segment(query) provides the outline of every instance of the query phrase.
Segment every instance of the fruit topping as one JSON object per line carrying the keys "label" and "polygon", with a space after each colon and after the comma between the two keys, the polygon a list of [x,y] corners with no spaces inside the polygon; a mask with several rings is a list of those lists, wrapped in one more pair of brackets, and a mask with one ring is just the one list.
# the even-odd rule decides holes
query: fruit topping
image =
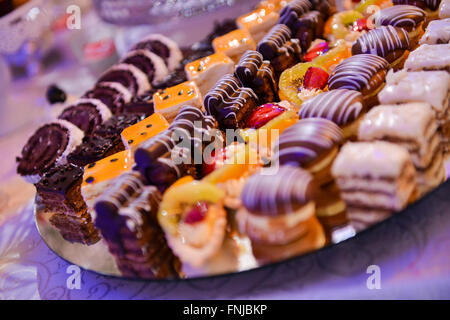
{"label": "fruit topping", "polygon": [[309,67],[306,72],[304,79],[303,87],[307,89],[323,89],[327,85],[329,74],[321,68],[317,67]]}
{"label": "fruit topping", "polygon": [[271,120],[278,116],[286,110],[285,108],[277,104],[268,103],[257,108],[249,118],[246,123],[246,127],[251,128],[257,129],[263,126]]}
{"label": "fruit topping", "polygon": [[321,42],[316,45],[308,50],[304,56],[304,61],[309,62],[311,61],[315,58],[327,52],[329,48],[328,43],[326,42]]}

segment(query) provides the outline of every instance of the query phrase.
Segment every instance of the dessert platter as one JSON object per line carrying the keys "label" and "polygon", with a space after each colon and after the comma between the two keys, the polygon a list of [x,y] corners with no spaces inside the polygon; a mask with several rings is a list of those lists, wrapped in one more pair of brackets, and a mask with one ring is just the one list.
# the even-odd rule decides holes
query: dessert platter
{"label": "dessert platter", "polygon": [[[350,238],[396,214],[407,214],[407,206],[419,200],[446,180],[446,165],[450,149],[450,0],[370,0],[344,3],[345,9],[338,11],[332,0],[267,0],[259,3],[252,12],[218,24],[204,40],[184,49],[162,34],[151,34],[136,43],[120,61],[101,75],[94,87],[73,103],[67,103],[58,118],[41,126],[29,138],[17,160],[17,172],[36,187],[35,211],[37,226],[45,242],[60,256],[87,269],[104,274],[141,279],[183,279],[243,271],[301,256]],[[54,86],[47,95],[51,103],[64,103],[66,94]]]}

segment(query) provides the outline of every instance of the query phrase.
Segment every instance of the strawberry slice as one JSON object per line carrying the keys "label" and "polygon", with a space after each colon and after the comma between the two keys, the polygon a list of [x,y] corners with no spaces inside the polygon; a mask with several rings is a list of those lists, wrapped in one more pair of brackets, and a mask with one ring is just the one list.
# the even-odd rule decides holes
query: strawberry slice
{"label": "strawberry slice", "polygon": [[308,50],[304,56],[304,61],[309,62],[313,60],[315,58],[321,55],[322,55],[328,51],[329,47],[327,42],[320,42],[312,48]]}
{"label": "strawberry slice", "polygon": [[226,159],[226,155],[227,151],[226,147],[224,148],[219,150],[216,155],[215,149],[211,151],[210,157],[211,163],[209,163],[203,162],[202,168],[202,172],[204,176],[208,175],[209,174],[215,170],[217,166],[221,166]]}
{"label": "strawberry slice", "polygon": [[318,67],[309,67],[307,70],[304,78],[303,87],[307,89],[322,89],[326,86],[328,81],[329,75],[327,72],[322,69]]}
{"label": "strawberry slice", "polygon": [[203,201],[200,201],[195,204],[192,209],[187,212],[184,218],[184,223],[189,224],[194,224],[203,221],[207,214],[208,210],[208,203]]}
{"label": "strawberry slice", "polygon": [[365,30],[368,31],[369,29],[367,23],[367,19],[365,18],[358,18],[353,24],[351,28],[352,31],[356,31],[361,32]]}
{"label": "strawberry slice", "polygon": [[246,122],[246,128],[252,128],[257,129],[263,126],[270,121],[285,111],[287,109],[277,104],[268,103],[270,104],[265,104],[257,108],[249,118]]}

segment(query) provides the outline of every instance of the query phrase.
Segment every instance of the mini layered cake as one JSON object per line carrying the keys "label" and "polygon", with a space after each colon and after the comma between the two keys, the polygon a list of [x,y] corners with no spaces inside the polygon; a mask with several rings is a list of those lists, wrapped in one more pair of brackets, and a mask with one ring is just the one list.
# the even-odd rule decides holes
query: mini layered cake
{"label": "mini layered cake", "polygon": [[311,118],[309,119],[302,119],[292,126],[286,129],[280,136],[273,149],[273,160],[281,166],[288,165],[301,167],[311,173],[314,177],[319,187],[332,181],[331,168],[333,162],[338,153],[339,148],[343,141],[343,137],[342,130],[334,123],[328,120],[319,118]]}
{"label": "mini layered cake", "polygon": [[385,79],[390,65],[384,58],[371,54],[360,54],[344,60],[334,69],[328,80],[328,90],[343,89],[348,89],[358,91],[363,95],[364,104],[369,108],[379,103],[377,96],[380,91],[385,85]]}
{"label": "mini layered cake", "polygon": [[31,183],[38,183],[44,173],[54,166],[66,164],[68,155],[75,150],[76,147],[82,143],[84,133],[77,127],[71,123],[65,120],[57,120],[57,121],[46,124],[37,129],[29,139],[23,148],[20,155],[16,160],[18,164],[17,169],[17,173],[25,178],[25,180]]}
{"label": "mini layered cake", "polygon": [[122,174],[131,170],[134,163],[132,156],[129,150],[127,150],[112,155],[96,162],[90,164],[85,167],[82,184],[81,185],[81,193],[84,200],[87,205],[89,210],[93,209],[96,200],[103,192],[106,189],[113,183],[114,179]]}
{"label": "mini layered cake", "polygon": [[427,27],[425,32],[421,39],[420,38],[419,44],[426,44],[430,45],[439,44],[447,44],[450,40],[450,18],[446,18],[448,19],[438,20],[432,21]]}
{"label": "mini layered cake", "polygon": [[223,53],[230,57],[236,64],[243,54],[248,50],[256,50],[256,43],[247,30],[238,29],[224,35],[220,37],[215,38],[212,43],[214,49],[216,53]]}
{"label": "mini layered cake", "polygon": [[133,96],[138,95],[142,95],[147,91],[151,89],[151,85],[148,79],[147,75],[138,68],[133,65],[128,64],[124,63],[120,63],[111,67],[102,74],[97,82],[99,84],[104,82],[113,83],[119,83],[129,91],[130,91]]}
{"label": "mini layered cake", "polygon": [[359,124],[367,109],[364,104],[363,97],[360,92],[352,90],[342,89],[337,89],[330,91],[321,93],[315,97],[304,102],[301,106],[299,113],[300,119],[311,118],[325,118],[335,123],[342,128],[345,139],[356,140]]}
{"label": "mini layered cake", "polygon": [[264,59],[265,60],[269,60],[275,71],[277,78],[281,75],[282,72],[300,62],[302,57],[302,52],[298,39],[291,39],[292,37],[291,30],[285,24],[276,24],[257,46],[257,51],[261,53]]}
{"label": "mini layered cake", "polygon": [[405,63],[405,68],[409,71],[415,71],[444,70],[450,73],[450,44],[439,44],[433,45],[423,44],[415,50],[411,52],[408,58]]}
{"label": "mini layered cake", "polygon": [[168,75],[169,71],[163,59],[159,56],[148,50],[142,49],[138,50],[134,50],[129,52],[121,61],[123,63],[135,66],[143,72],[147,77],[149,83],[154,85],[163,82]]}
{"label": "mini layered cake", "polygon": [[382,140],[394,143],[404,147],[410,152],[411,158],[417,172],[417,182],[420,195],[423,195],[440,185],[445,179],[445,170],[442,151],[434,113],[431,107],[428,103],[410,103],[401,105],[381,105],[371,110],[364,118],[359,129],[358,139],[364,141]]}
{"label": "mini layered cake", "polygon": [[131,150],[133,154],[134,152],[139,146],[143,142],[150,139],[168,128],[169,124],[165,118],[159,113],[156,113],[131,126],[124,129],[121,134],[122,141],[125,148]]}
{"label": "mini layered cake", "polygon": [[147,50],[153,53],[162,58],[166,65],[169,71],[171,72],[178,68],[183,58],[183,55],[176,42],[160,34],[152,34],[139,41],[135,46],[134,44],[133,50],[141,50],[139,49]]}
{"label": "mini layered cake", "polygon": [[236,22],[238,27],[242,29],[247,30],[255,41],[259,42],[265,35],[277,22],[279,18],[279,14],[276,12],[266,8],[261,8],[250,12],[237,18]]}
{"label": "mini layered cake", "polygon": [[395,144],[381,141],[375,142],[365,142],[347,143],[341,150],[333,165],[332,171],[347,207],[347,217],[354,228],[359,232],[387,218],[396,212],[405,208],[415,193],[416,185],[416,172],[408,151],[404,148]]}
{"label": "mini layered cake", "polygon": [[272,172],[268,168],[250,177],[244,187],[241,196],[243,207],[238,212],[236,217],[240,231],[248,235],[251,241],[253,253],[256,259],[264,263],[277,261],[324,247],[325,237],[323,229],[315,215],[315,205],[314,201],[316,189],[313,178],[308,172],[301,169],[289,166],[284,166]]}
{"label": "mini layered cake", "polygon": [[49,216],[51,224],[60,231],[63,238],[68,241],[90,245],[96,243],[100,238],[98,232],[95,228],[92,220],[85,203],[81,195],[80,190],[83,174],[83,169],[70,164],[54,167],[47,172],[36,186],[37,193],[36,202],[40,214],[44,214]]}
{"label": "mini layered cake", "polygon": [[187,75],[188,80],[195,82],[200,91],[202,95],[205,95],[216,83],[218,81],[226,74],[233,73],[234,69],[234,62],[227,56],[223,53],[218,53],[201,58],[185,65],[185,71]]}
{"label": "mini layered cake", "polygon": [[212,116],[219,122],[219,127],[223,130],[230,129],[243,128],[247,118],[258,105],[258,98],[254,91],[250,88],[243,87],[235,76],[231,75],[226,75],[204,96],[204,104],[207,114]]}
{"label": "mini layered cake", "polygon": [[149,186],[145,187],[137,172],[130,172],[122,175],[103,193],[95,204],[96,216],[95,222],[107,244],[110,252],[114,257],[123,276],[146,279],[178,277],[180,265],[178,260],[172,253],[167,244],[157,220],[157,214],[161,195],[155,187]]}
{"label": "mini layered cake", "polygon": [[79,128],[87,135],[91,134],[97,127],[107,121],[112,115],[110,109],[104,104],[100,100],[94,99],[79,99],[76,103],[65,108],[58,117],[58,119],[68,121],[75,125]]}
{"label": "mini layered cake", "polygon": [[188,81],[172,87],[160,90],[153,95],[154,111],[161,113],[170,123],[173,120],[183,106],[187,105],[194,106],[200,109],[203,109],[203,105],[202,96],[199,90],[194,81]]}
{"label": "mini layered cake", "polygon": [[256,51],[248,51],[243,55],[236,68],[234,74],[240,81],[243,86],[250,88],[255,92],[261,102],[269,102],[278,101],[278,88],[275,74],[270,62],[264,61],[262,55]]}
{"label": "mini layered cake", "polygon": [[386,86],[379,94],[379,99],[382,104],[390,104],[410,102],[425,102],[430,104],[433,109],[438,126],[438,132],[440,136],[442,148],[445,154],[450,153],[450,112],[449,103],[450,81],[450,75],[444,71],[434,71],[408,72],[403,71],[395,73],[389,73],[386,79],[387,81]]}
{"label": "mini layered cake", "polygon": [[131,102],[132,97],[132,93],[125,87],[121,83],[117,82],[102,82],[95,85],[95,87],[83,95],[86,98],[95,99],[99,100],[109,108],[112,114],[121,114],[123,111],[124,105]]}
{"label": "mini layered cake", "polygon": [[388,25],[405,29],[408,33],[410,44],[410,48],[413,49],[417,46],[419,40],[423,34],[424,30],[423,27],[426,15],[425,11],[415,6],[409,5],[397,5],[391,7],[385,8],[375,13],[373,18],[375,27],[388,26]]}
{"label": "mini layered cake", "polygon": [[408,33],[404,28],[398,28],[388,25],[390,26],[383,26],[369,31],[360,36],[352,45],[352,55],[365,54],[374,54],[386,59],[395,70],[402,69],[409,52],[410,44]]}

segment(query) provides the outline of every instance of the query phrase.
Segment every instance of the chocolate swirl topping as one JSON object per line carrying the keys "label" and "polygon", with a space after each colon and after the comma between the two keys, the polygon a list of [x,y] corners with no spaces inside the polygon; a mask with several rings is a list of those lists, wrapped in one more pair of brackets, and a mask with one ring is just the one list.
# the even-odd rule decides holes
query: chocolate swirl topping
{"label": "chocolate swirl topping", "polygon": [[257,51],[263,55],[264,60],[270,60],[277,56],[280,50],[291,38],[291,31],[287,25],[281,24],[276,24],[270,31],[261,41],[258,45]]}
{"label": "chocolate swirl topping", "polygon": [[284,131],[280,136],[274,148],[274,154],[273,158],[281,165],[291,165],[306,168],[310,165],[315,163],[324,157],[334,148],[343,143],[343,134],[341,129],[334,123],[328,120],[319,118],[312,118],[308,119],[303,119]]}
{"label": "chocolate swirl topping", "polygon": [[103,103],[98,100],[92,99],[82,99],[74,105],[70,106],[63,110],[58,119],[66,120],[72,123],[82,130],[87,135],[91,134],[97,127],[103,123],[103,117],[102,110],[98,109],[102,107],[106,108]]}
{"label": "chocolate swirl topping", "polygon": [[119,83],[103,82],[97,84],[93,89],[89,91],[84,94],[84,98],[88,98],[100,100],[103,103],[110,109],[113,114],[118,114],[122,113],[124,105],[130,102],[132,94],[128,89],[124,87]]}
{"label": "chocolate swirl topping", "polygon": [[306,171],[302,169],[288,166],[281,166],[276,173],[271,173],[266,171],[272,169],[266,169],[250,177],[247,181],[243,189],[241,197],[243,204],[247,210],[253,214],[267,216],[275,216],[292,213],[299,209],[313,199],[316,189],[312,176]]}
{"label": "chocolate swirl topping", "polygon": [[426,15],[425,11],[415,6],[407,5],[398,5],[386,8],[379,11],[374,15],[374,23],[376,27],[385,26],[390,25],[396,27],[404,28],[410,31],[424,21]]}
{"label": "chocolate swirl topping", "polygon": [[384,81],[384,77],[379,81],[372,81],[374,76],[381,70],[388,70],[390,66],[388,62],[384,58],[370,54],[362,54],[350,57],[339,64],[334,70],[328,80],[328,86],[329,90],[340,89],[347,89],[360,91],[366,88],[370,91],[374,85],[379,84]]}
{"label": "chocolate swirl topping", "polygon": [[301,106],[299,113],[300,118],[325,118],[335,123],[340,126],[344,126],[350,124],[366,111],[361,93],[353,90],[340,89],[330,91],[321,93],[315,97],[304,102]]}
{"label": "chocolate swirl topping", "polygon": [[391,53],[398,50],[408,50],[410,45],[408,33],[404,29],[391,26],[383,26],[376,29],[373,29],[362,35],[353,43],[352,50],[352,55],[363,54],[365,53],[370,54],[374,54],[386,58]]}

